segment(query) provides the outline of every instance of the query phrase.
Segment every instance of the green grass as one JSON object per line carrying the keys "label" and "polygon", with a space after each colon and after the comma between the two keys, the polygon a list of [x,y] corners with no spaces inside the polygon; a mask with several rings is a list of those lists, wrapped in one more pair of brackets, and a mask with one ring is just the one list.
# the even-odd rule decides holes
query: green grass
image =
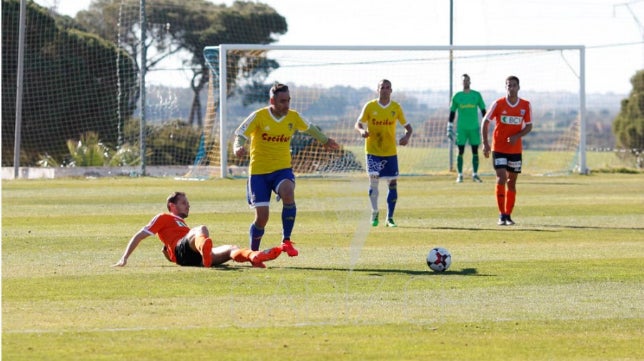
{"label": "green grass", "polygon": [[[245,179],[220,179],[197,182],[147,178],[79,179],[4,181],[2,187],[2,357],[7,360],[175,360],[179,359],[260,360],[644,360],[644,180],[644,174],[594,174],[590,176],[540,177],[520,176],[514,227],[498,227],[492,177],[484,177],[484,183],[453,183],[453,176],[403,177],[399,182],[398,229],[370,228],[366,178],[298,179],[298,216],[294,236],[301,256],[292,259],[284,255],[261,269],[233,263],[213,269],[182,268],[164,261],[159,240],[145,239],[123,268],[113,268],[130,237],[163,208],[166,195],[175,190],[187,191],[191,202],[190,225],[207,224],[216,243],[247,245],[247,228],[254,215],[245,203]],[[444,246],[452,252],[453,265],[445,274],[430,272],[424,258],[433,246]],[[280,238],[279,204],[275,204],[262,247],[278,245]]]}

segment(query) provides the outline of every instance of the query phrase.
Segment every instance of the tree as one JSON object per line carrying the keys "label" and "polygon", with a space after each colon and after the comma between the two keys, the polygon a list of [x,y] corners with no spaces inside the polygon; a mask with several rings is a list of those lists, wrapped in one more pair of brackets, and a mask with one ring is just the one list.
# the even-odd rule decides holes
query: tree
{"label": "tree", "polygon": [[[239,43],[268,44],[275,41],[273,34],[284,34],[287,30],[286,20],[268,5],[254,2],[235,1],[230,7],[223,5],[217,5],[205,0],[148,0],[146,6],[147,37],[149,42],[142,45],[155,50],[154,54],[145,65],[147,70],[152,69],[171,55],[184,56],[183,63],[193,71],[190,87],[194,93],[190,114],[188,118],[188,123],[202,125],[201,103],[199,95],[209,81],[209,70],[203,52],[204,46],[214,46],[224,43]],[[124,17],[123,1],[114,0],[94,0],[87,11],[78,12],[77,19],[84,27],[103,36],[113,36],[115,29],[120,29],[120,41],[134,59],[139,60],[140,40],[137,31],[140,27],[140,20],[138,16]],[[265,75],[279,65],[274,62],[257,68],[253,66],[246,69],[237,68],[231,69],[230,88],[234,86],[238,73],[250,78]],[[244,53],[231,56],[235,64],[243,64]]]}
{"label": "tree", "polygon": [[[118,110],[127,117],[132,114],[134,107],[118,108],[119,99],[129,97],[132,89],[136,89],[136,73],[131,72],[132,60],[128,55],[98,36],[81,31],[71,18],[54,15],[30,1],[27,5],[23,88],[21,154],[21,165],[34,165],[41,156],[49,156],[59,160],[68,155],[67,140],[77,138],[82,134],[92,130],[101,137],[101,141],[108,145],[117,143],[118,134]],[[2,0],[2,155],[3,165],[12,165],[13,158],[16,100],[18,33],[18,22],[20,11],[20,0]]]}
{"label": "tree", "polygon": [[631,83],[633,88],[628,98],[622,100],[620,112],[614,120],[612,128],[618,144],[620,146],[631,151],[635,155],[639,157],[644,149],[644,70],[639,70],[631,79]]}

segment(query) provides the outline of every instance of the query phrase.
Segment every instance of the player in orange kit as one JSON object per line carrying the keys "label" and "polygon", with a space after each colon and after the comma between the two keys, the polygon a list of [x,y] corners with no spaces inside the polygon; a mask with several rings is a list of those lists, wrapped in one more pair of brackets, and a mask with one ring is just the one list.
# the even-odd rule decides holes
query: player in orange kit
{"label": "player in orange kit", "polygon": [[[531,107],[530,102],[517,96],[520,88],[519,79],[515,76],[509,76],[505,80],[507,95],[495,101],[483,119],[481,133],[483,141],[483,154],[488,159],[492,149],[493,163],[496,174],[496,196],[498,208],[500,213],[498,225],[512,225],[516,223],[511,219],[516,197],[516,186],[517,178],[522,169],[522,138],[532,130]],[[491,121],[495,121],[492,148],[488,141],[489,125]]]}
{"label": "player in orange kit", "polygon": [[282,247],[275,247],[262,252],[241,249],[233,245],[224,245],[213,248],[213,244],[207,227],[203,225],[191,228],[186,224],[184,219],[188,217],[190,205],[186,195],[182,192],[174,192],[167,198],[167,206],[169,213],[161,213],[157,215],[145,226],[131,238],[122,257],[114,266],[119,267],[125,266],[130,255],[143,239],[156,234],[164,245],[163,252],[168,260],[182,266],[198,266],[209,267],[222,264],[232,259],[237,262],[249,262],[255,267],[265,268],[264,262],[278,257],[282,251]]}

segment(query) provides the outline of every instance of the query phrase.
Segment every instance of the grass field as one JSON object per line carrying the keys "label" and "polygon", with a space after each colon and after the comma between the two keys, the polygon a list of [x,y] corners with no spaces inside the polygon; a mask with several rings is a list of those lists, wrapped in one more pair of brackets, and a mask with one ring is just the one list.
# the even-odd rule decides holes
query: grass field
{"label": "grass field", "polygon": [[[192,204],[189,225],[208,224],[215,242],[247,245],[247,229],[254,214],[245,204],[244,179],[221,179],[202,181],[145,178],[79,179],[3,181],[2,186],[2,359],[10,360],[344,360],[644,360],[644,173],[549,177],[520,176],[514,227],[498,227],[492,176],[480,183],[454,184],[453,176],[405,177],[399,181],[398,228],[370,227],[366,178],[298,179],[297,191],[298,217],[293,239],[301,253],[297,258],[281,257],[261,269],[233,263],[212,269],[181,268],[164,260],[158,239],[147,238],[130,258],[126,268],[111,268],[121,255],[130,237],[164,208],[164,199],[172,190],[186,190]],[[447,247],[453,255],[452,268],[443,274],[430,272],[424,258],[433,246]],[[280,238],[280,205],[275,203],[262,247],[278,245]]]}

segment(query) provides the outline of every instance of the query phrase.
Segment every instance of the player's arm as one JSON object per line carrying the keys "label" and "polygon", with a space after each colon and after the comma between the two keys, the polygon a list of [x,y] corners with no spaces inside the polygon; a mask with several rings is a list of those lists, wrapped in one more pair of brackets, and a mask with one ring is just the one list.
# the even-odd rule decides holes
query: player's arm
{"label": "player's arm", "polygon": [[323,144],[326,149],[338,149],[339,147],[337,143],[332,139],[326,136],[316,125],[310,124],[308,128],[304,133],[308,134],[317,140],[322,144]]}
{"label": "player's arm", "polygon": [[360,134],[362,138],[366,138],[370,135],[369,134],[368,130],[364,128],[363,124],[360,119],[358,119],[355,124],[354,127]]}
{"label": "player's arm", "polygon": [[413,129],[410,123],[404,125],[405,130],[405,134],[404,135],[399,141],[399,145],[403,145],[401,146],[407,145],[411,136],[413,132]]}
{"label": "player's arm", "polygon": [[139,244],[144,239],[150,236],[150,235],[146,230],[142,229],[133,236],[130,240],[125,250],[123,255],[117,263],[112,266],[115,267],[122,267],[126,265],[129,257]]}
{"label": "player's arm", "polygon": [[453,110],[451,110],[449,115],[447,129],[446,136],[451,140],[455,139],[454,138],[453,123],[455,119],[456,112]]}
{"label": "player's arm", "polygon": [[507,141],[511,144],[514,144],[517,140],[526,135],[532,130],[532,123],[527,123],[523,129],[519,132],[509,137],[508,137]]}
{"label": "player's arm", "polygon": [[369,137],[369,132],[368,130],[364,128],[363,121],[361,120],[365,119],[365,114],[367,114],[367,108],[369,103],[368,103],[363,106],[363,107],[355,123],[354,127],[360,134],[362,138],[366,138]]}
{"label": "player's arm", "polygon": [[490,121],[489,116],[489,112],[488,115],[484,116],[482,121],[481,128],[481,137],[483,145],[483,153],[486,158],[488,158],[490,153],[490,146],[488,138],[489,134],[489,125]]}
{"label": "player's arm", "polygon": [[243,157],[246,153],[245,145],[247,141],[247,138],[242,134],[236,134],[235,137],[233,148],[234,154],[238,157]]}
{"label": "player's arm", "polygon": [[238,157],[243,157],[246,153],[245,145],[248,140],[249,135],[248,129],[253,127],[253,121],[257,115],[257,111],[249,115],[239,126],[234,132],[235,138],[233,146],[233,150],[234,154]]}

